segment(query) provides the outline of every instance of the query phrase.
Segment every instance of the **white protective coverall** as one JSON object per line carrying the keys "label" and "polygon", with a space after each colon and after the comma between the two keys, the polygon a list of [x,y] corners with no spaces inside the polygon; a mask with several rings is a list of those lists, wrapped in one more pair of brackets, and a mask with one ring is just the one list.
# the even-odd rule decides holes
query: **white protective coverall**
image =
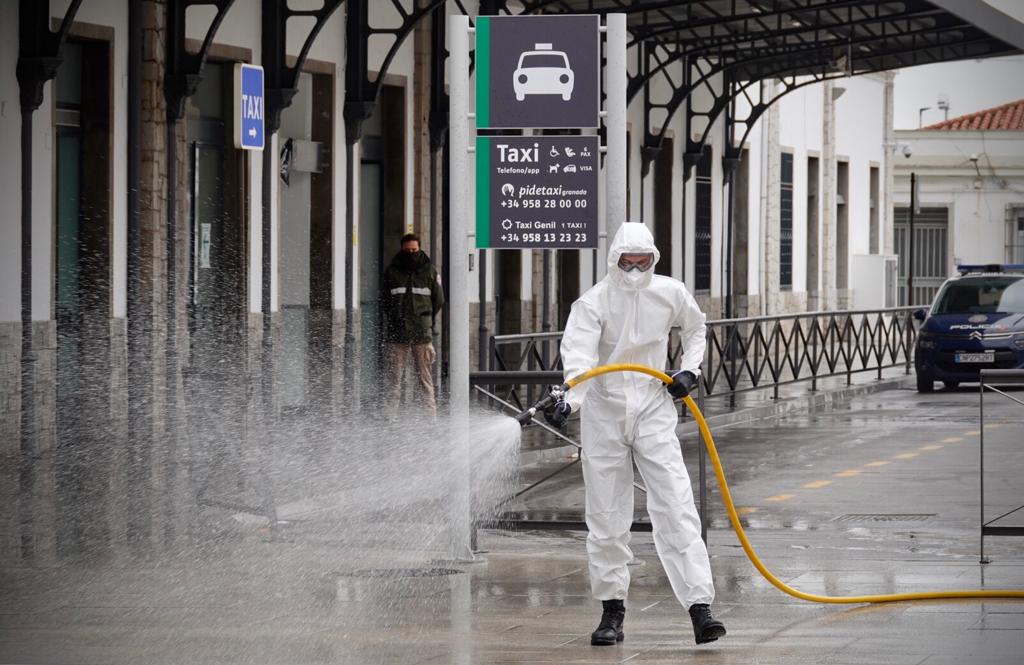
{"label": "white protective coverall", "polygon": [[[677,412],[663,382],[640,373],[620,371],[586,381],[566,393],[566,400],[575,411],[581,408],[582,462],[586,493],[587,546],[592,593],[597,600],[626,599],[630,578],[627,566],[633,555],[628,547],[634,508],[633,460],[647,485],[647,502],[656,548],[677,598],[684,607],[713,601],[714,590],[707,550],[700,536],[700,520],[695,508],[691,486],[676,434]],[[654,270],[626,273],[617,264],[621,253],[654,253],[655,264],[660,256],[648,227],[638,223],[623,223],[608,250],[608,275],[574,302],[560,345],[566,380],[595,367],[612,363],[634,363],[664,370],[670,329],[680,327],[684,352],[679,368],[698,375],[706,344],[705,317],[686,287],[678,280],[654,274]]]}

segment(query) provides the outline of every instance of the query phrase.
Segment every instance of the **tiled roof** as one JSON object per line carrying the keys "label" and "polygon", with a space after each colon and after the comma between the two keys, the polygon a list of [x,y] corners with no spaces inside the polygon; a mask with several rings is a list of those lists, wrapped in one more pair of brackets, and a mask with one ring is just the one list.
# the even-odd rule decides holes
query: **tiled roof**
{"label": "tiled roof", "polygon": [[924,127],[923,130],[1024,130],[1024,98],[1014,102],[964,115]]}

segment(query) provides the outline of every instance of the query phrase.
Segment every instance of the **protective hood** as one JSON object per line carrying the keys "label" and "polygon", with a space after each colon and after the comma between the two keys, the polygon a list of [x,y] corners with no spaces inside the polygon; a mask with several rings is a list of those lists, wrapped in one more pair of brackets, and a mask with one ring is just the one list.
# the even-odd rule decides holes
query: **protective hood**
{"label": "protective hood", "polygon": [[[630,289],[644,288],[650,284],[654,271],[654,267],[660,259],[660,253],[656,247],[651,232],[644,224],[627,222],[622,224],[616,233],[609,248],[607,261],[609,282],[621,288]],[[623,253],[654,253],[654,265],[648,270],[638,274],[634,273],[629,275],[617,266],[619,259]]]}

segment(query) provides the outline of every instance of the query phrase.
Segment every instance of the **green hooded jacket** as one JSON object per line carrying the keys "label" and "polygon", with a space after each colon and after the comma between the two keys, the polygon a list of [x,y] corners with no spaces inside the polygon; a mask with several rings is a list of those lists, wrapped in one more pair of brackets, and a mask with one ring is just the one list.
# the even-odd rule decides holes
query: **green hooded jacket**
{"label": "green hooded jacket", "polygon": [[382,283],[383,307],[385,315],[386,339],[392,343],[423,344],[432,342],[433,317],[444,305],[444,297],[437,270],[425,253],[421,251],[415,254],[399,251],[384,272]]}

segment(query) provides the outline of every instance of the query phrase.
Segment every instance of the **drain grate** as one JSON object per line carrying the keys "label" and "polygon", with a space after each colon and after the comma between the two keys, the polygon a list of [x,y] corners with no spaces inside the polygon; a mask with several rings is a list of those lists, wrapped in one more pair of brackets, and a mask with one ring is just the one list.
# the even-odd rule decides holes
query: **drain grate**
{"label": "drain grate", "polygon": [[908,522],[921,523],[928,522],[937,515],[935,514],[845,514],[834,519],[833,522],[850,523],[881,523]]}

